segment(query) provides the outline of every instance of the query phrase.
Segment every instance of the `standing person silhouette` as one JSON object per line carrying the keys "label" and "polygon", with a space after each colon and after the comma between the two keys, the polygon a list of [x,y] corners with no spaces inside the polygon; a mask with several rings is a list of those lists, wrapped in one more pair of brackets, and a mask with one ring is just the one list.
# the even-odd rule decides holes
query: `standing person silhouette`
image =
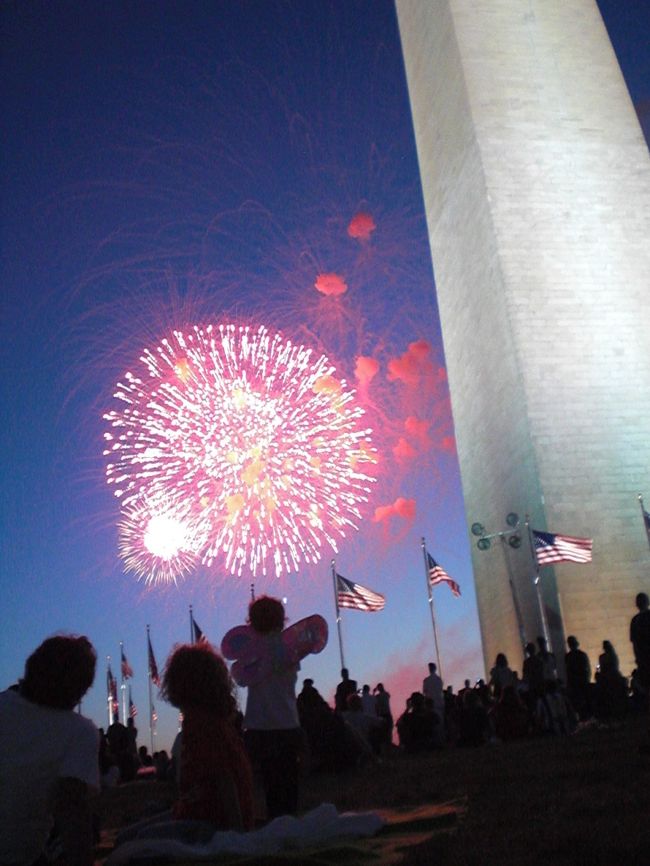
{"label": "standing person silhouette", "polygon": [[637,593],[635,600],[638,612],[632,619],[630,625],[630,639],[632,643],[637,667],[637,677],[638,681],[645,692],[646,707],[650,707],[650,599],[646,593]]}
{"label": "standing person silhouette", "polygon": [[263,595],[249,604],[249,625],[265,643],[264,652],[272,657],[269,672],[262,678],[248,685],[247,705],[244,718],[245,742],[254,767],[260,771],[266,798],[267,814],[270,819],[286,814],[296,814],[298,804],[298,782],[299,754],[302,738],[296,702],[295,685],[300,664],[292,660],[282,640],[282,632],[285,621],[284,607],[278,599]]}
{"label": "standing person silhouette", "polygon": [[589,659],[586,653],[579,649],[579,642],[575,636],[571,635],[566,639],[569,650],[565,656],[565,665],[567,680],[567,693],[573,707],[582,722],[591,716],[591,667]]}
{"label": "standing person silhouette", "polygon": [[390,695],[385,689],[382,683],[378,683],[374,689],[375,695],[375,703],[377,716],[382,719],[384,723],[383,740],[383,745],[385,749],[389,749],[392,742],[393,720],[390,703]]}
{"label": "standing person silhouette", "polygon": [[349,679],[349,672],[347,668],[341,668],[341,674],[342,680],[337,686],[335,694],[335,710],[340,713],[346,712],[348,705],[348,697],[357,693],[357,681]]}
{"label": "standing person silhouette", "polygon": [[434,712],[437,717],[438,721],[435,726],[435,739],[438,746],[443,744],[445,737],[445,706],[443,688],[443,682],[437,671],[437,666],[433,661],[428,664],[429,675],[423,680],[422,687],[422,694],[432,702]]}

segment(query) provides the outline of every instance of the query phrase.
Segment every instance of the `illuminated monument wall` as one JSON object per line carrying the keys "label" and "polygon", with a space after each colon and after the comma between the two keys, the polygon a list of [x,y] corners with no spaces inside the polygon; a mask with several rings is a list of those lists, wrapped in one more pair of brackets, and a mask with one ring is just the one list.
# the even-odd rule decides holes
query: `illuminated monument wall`
{"label": "illuminated monument wall", "polygon": [[[636,495],[642,491],[650,504],[650,162],[647,147],[596,4],[588,0],[396,0],[426,207],[468,522],[481,521],[488,531],[502,529],[508,512],[529,513],[535,528],[594,538],[594,561],[586,566],[568,563],[543,569],[542,586],[555,652],[563,654],[562,637],[574,632],[595,664],[604,638],[613,641],[626,674],[634,667],[627,631],[636,592],[650,587],[650,555]],[[501,649],[520,670],[521,649],[503,553],[499,542],[483,553],[472,546],[485,660],[489,667]],[[531,576],[530,556],[526,544],[510,554],[528,640],[542,632]]]}

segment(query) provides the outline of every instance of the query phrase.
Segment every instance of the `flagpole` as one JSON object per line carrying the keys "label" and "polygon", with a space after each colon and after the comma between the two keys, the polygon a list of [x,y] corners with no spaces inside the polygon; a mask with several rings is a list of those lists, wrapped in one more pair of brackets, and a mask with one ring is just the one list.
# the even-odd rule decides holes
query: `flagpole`
{"label": "flagpole", "polygon": [[149,725],[150,733],[151,753],[153,756],[154,750],[153,712],[152,685],[151,656],[150,627],[148,624],[146,627],[147,637],[147,648],[148,670],[148,687],[149,709]]}
{"label": "flagpole", "polygon": [[529,515],[525,516],[525,524],[527,529],[529,544],[535,575],[533,583],[535,587],[544,636],[548,650],[552,651],[549,629],[543,600],[541,590],[541,576],[533,539],[531,525],[530,527]]}
{"label": "flagpole", "polygon": [[345,668],[345,665],[343,649],[341,625],[341,618],[338,600],[338,589],[335,565],[335,561],[333,558],[331,561],[333,584],[337,627],[340,653],[341,669]]}
{"label": "flagpole", "polygon": [[525,657],[525,651],[526,643],[524,627],[521,611],[515,586],[513,573],[508,550],[509,545],[505,533],[501,532],[499,535],[501,541],[511,592],[516,617],[523,651]]}
{"label": "flagpole", "polygon": [[425,537],[421,537],[421,544],[423,555],[427,593],[431,616],[433,631],[438,674],[442,678],[442,672],[436,624],[434,611],[433,592],[429,576],[429,570],[427,556]]}
{"label": "flagpole", "polygon": [[650,547],[650,526],[647,519],[646,514],[647,514],[644,506],[642,494],[638,493],[638,499],[641,511],[643,524],[645,529],[649,547]]}
{"label": "flagpole", "polygon": [[195,641],[194,631],[193,616],[193,608],[191,604],[189,606],[190,628],[190,642],[192,645]]}
{"label": "flagpole", "polygon": [[123,642],[120,640],[120,660],[121,682],[121,686],[120,688],[122,700],[122,723],[126,726],[127,717],[126,698],[126,687],[124,675],[124,666],[122,661],[124,657]]}
{"label": "flagpole", "polygon": [[[108,720],[108,727],[112,725],[114,720],[113,715],[113,700],[111,678],[112,680],[112,673],[110,667],[111,657],[107,654],[107,698]],[[110,678],[108,677],[110,672]]]}

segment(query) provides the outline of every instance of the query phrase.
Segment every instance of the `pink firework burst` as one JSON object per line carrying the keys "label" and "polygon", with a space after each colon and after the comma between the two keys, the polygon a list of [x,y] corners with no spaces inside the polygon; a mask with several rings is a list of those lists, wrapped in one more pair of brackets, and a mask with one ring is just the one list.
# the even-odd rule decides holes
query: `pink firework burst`
{"label": "pink firework burst", "polygon": [[113,395],[120,405],[103,415],[111,429],[105,433],[106,476],[121,504],[119,552],[127,568],[149,582],[174,580],[201,562],[208,565],[221,557],[228,572],[239,575],[247,567],[253,575],[271,570],[278,576],[320,559],[323,543],[337,550],[337,541],[360,521],[360,505],[368,499],[375,454],[368,429],[362,427],[363,409],[354,403],[354,395],[325,356],[314,357],[312,351],[268,331],[265,327],[211,326],[178,332],[141,356],[141,373],[128,372]]}

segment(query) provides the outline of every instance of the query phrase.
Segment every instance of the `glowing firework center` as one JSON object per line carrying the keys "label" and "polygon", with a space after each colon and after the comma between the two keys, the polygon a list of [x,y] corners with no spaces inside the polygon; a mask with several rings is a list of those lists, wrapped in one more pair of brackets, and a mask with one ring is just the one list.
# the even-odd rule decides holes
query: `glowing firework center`
{"label": "glowing firework center", "polygon": [[127,569],[151,582],[173,580],[201,562],[208,565],[222,555],[228,572],[239,575],[246,566],[253,575],[271,568],[278,576],[320,559],[323,541],[336,550],[336,541],[360,519],[359,505],[367,500],[373,477],[366,472],[376,461],[369,430],[360,427],[363,411],[325,356],[312,361],[312,352],[265,330],[229,325],[194,329],[188,334],[176,332],[153,351],[144,350],[142,377],[128,372],[114,395],[121,405],[103,416],[112,429],[106,433],[107,480],[121,503],[119,551]]}

